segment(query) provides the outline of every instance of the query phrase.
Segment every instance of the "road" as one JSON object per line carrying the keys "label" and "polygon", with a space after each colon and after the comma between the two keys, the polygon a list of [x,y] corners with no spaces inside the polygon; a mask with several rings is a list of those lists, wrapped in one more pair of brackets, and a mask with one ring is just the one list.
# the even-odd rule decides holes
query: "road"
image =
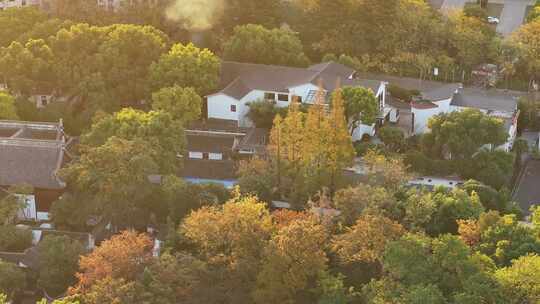
{"label": "road", "polygon": [[528,5],[532,5],[530,0],[506,0],[504,3],[504,7],[501,14],[500,18],[500,22],[496,30],[504,36],[508,36],[514,31],[521,26],[524,21],[527,8]]}

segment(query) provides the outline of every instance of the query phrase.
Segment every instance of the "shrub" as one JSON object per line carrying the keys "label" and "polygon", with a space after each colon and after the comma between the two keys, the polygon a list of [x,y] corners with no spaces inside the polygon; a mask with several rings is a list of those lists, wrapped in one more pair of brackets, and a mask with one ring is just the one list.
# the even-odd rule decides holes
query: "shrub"
{"label": "shrub", "polygon": [[388,88],[389,93],[394,97],[398,99],[400,99],[406,102],[410,102],[411,101],[413,97],[421,95],[420,91],[416,90],[410,90],[394,85],[389,85]]}
{"label": "shrub", "polygon": [[28,248],[32,246],[32,231],[25,229],[21,229],[14,226],[0,226],[0,251],[17,252],[21,252]]}

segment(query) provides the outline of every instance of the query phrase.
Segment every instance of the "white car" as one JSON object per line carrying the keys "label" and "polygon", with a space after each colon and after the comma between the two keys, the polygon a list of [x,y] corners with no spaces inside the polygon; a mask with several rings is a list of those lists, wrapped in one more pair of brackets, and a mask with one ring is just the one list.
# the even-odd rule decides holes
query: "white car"
{"label": "white car", "polygon": [[491,16],[490,15],[487,19],[488,23],[491,24],[499,24],[500,22],[499,18]]}

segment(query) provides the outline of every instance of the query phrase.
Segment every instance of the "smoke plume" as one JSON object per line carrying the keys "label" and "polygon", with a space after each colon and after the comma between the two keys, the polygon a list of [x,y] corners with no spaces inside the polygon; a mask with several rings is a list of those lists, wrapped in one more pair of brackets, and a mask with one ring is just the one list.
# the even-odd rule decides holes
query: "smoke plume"
{"label": "smoke plume", "polygon": [[166,13],[167,18],[174,21],[179,22],[187,29],[191,31],[203,31],[211,28],[216,20],[221,17],[224,11],[225,4],[225,0],[176,0],[171,6],[167,8]]}

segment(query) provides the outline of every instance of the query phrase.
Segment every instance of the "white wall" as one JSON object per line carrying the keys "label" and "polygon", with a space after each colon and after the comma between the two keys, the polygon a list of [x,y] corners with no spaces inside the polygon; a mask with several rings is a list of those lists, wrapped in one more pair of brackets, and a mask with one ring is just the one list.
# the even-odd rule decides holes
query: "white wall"
{"label": "white wall", "polygon": [[361,140],[363,135],[366,134],[370,136],[375,136],[376,127],[375,129],[376,124],[375,123],[371,125],[360,124],[354,131],[352,135],[352,142]]}
{"label": "white wall", "polygon": [[[208,96],[208,118],[220,119],[231,120],[239,121],[239,114],[241,110],[240,103],[239,101],[231,97],[221,93]],[[230,112],[231,105],[236,105],[236,112]]]}
{"label": "white wall", "polygon": [[291,94],[291,96],[294,95],[302,97],[302,102],[304,103],[305,102],[309,92],[315,90],[315,91],[319,90],[318,86],[309,83],[301,85],[288,88]]}
{"label": "white wall", "polygon": [[414,127],[413,125],[414,134],[421,134],[426,132],[429,131],[428,124],[429,119],[434,116],[440,113],[440,111],[437,107],[425,109],[420,109],[412,107],[411,108],[411,112],[413,113],[414,121]]}
{"label": "white wall", "polygon": [[40,4],[40,0],[28,0],[24,1],[25,3],[25,5],[23,5],[23,0],[0,0],[0,9],[4,9],[16,7],[21,7],[33,5],[38,5]]}

